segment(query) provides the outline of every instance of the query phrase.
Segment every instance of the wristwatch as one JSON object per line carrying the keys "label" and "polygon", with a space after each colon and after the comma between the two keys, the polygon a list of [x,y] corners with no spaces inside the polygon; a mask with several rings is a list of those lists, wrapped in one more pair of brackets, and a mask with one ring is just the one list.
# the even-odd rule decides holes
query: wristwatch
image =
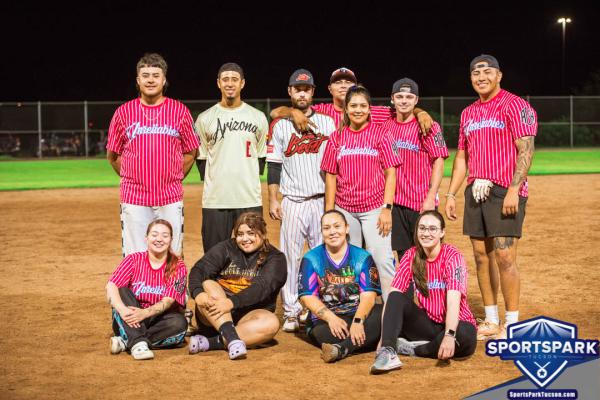
{"label": "wristwatch", "polygon": [[391,204],[385,203],[382,208],[392,210],[393,206],[393,204]]}
{"label": "wristwatch", "polygon": [[360,324],[364,323],[363,322],[363,318],[355,317],[354,316],[353,323]]}
{"label": "wristwatch", "polygon": [[456,338],[456,331],[451,329],[448,329],[447,331],[446,329],[445,336],[449,336],[453,338]]}

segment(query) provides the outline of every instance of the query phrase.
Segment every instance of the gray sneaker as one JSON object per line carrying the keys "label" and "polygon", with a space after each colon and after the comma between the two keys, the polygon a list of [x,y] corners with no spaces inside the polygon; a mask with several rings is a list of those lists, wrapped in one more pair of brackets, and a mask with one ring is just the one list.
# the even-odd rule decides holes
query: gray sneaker
{"label": "gray sneaker", "polygon": [[375,361],[370,368],[370,373],[374,375],[379,374],[385,373],[402,367],[402,363],[398,357],[395,350],[391,347],[383,347],[378,350]]}
{"label": "gray sneaker", "polygon": [[399,337],[396,344],[396,352],[399,354],[415,357],[415,348],[422,345],[429,343],[429,341],[409,341],[405,338]]}

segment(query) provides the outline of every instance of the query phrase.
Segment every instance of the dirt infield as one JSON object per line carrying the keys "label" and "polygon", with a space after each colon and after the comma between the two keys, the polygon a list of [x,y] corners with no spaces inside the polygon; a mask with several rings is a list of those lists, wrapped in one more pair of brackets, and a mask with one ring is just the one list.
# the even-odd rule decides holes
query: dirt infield
{"label": "dirt infield", "polygon": [[[1,255],[0,304],[2,311],[0,343],[0,399],[62,398],[147,398],[250,399],[341,398],[351,399],[392,398],[410,399],[431,397],[454,399],[463,397],[520,375],[514,364],[487,357],[481,344],[471,359],[442,364],[426,359],[403,359],[406,366],[400,371],[383,376],[368,376],[368,368],[374,357],[373,353],[356,355],[334,365],[324,364],[319,358],[319,350],[297,336],[279,332],[276,346],[250,351],[247,360],[233,362],[221,351],[189,356],[186,348],[157,351],[154,361],[136,362],[128,355],[111,356],[109,352],[110,316],[103,289],[108,277],[120,260],[120,236],[118,189],[0,192],[3,226],[0,230],[0,240],[4,245]],[[522,286],[522,319],[543,314],[578,324],[580,338],[600,337],[600,304],[597,297],[600,287],[600,175],[532,177],[523,239],[519,245]],[[185,257],[189,269],[201,255],[200,224],[201,185],[186,186]],[[464,252],[469,264],[470,305],[477,316],[482,316],[483,310],[468,240],[461,233],[462,220],[448,225],[447,241],[456,245]],[[272,243],[278,244],[278,227],[271,222],[269,235]],[[448,182],[445,178],[441,192],[446,192]]]}

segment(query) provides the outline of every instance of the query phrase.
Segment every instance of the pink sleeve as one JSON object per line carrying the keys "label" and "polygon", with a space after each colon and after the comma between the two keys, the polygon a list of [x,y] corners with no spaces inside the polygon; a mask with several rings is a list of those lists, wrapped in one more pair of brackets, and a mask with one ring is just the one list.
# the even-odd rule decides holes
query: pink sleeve
{"label": "pink sleeve", "polygon": [[122,260],[113,273],[109,279],[109,281],[115,284],[118,288],[124,287],[128,287],[131,281],[133,275],[134,263],[134,254],[129,255]]}
{"label": "pink sleeve", "polygon": [[166,288],[163,297],[168,297],[174,299],[178,303],[183,306],[185,306],[185,294],[186,284],[187,270],[183,260],[179,259],[177,266],[176,272],[175,276],[170,279],[166,284]]}
{"label": "pink sleeve", "polygon": [[505,111],[507,120],[507,123],[514,140],[526,136],[536,136],[537,130],[537,116],[535,110],[524,100],[517,96],[507,107]]}
{"label": "pink sleeve", "polygon": [[117,154],[122,154],[125,144],[127,140],[125,133],[125,128],[122,121],[119,107],[114,114],[109,127],[108,134],[108,138],[106,148],[111,151]]}
{"label": "pink sleeve", "polygon": [[180,122],[179,132],[180,132],[182,143],[182,153],[188,153],[195,149],[199,148],[200,145],[198,136],[195,130],[195,125],[190,112],[188,108],[182,105],[183,109],[183,115]]}
{"label": "pink sleeve", "polygon": [[379,151],[381,162],[383,169],[387,169],[392,167],[396,167],[402,165],[402,160],[400,155],[398,149],[394,148],[393,143],[393,139],[391,134],[388,129],[380,131],[381,139],[379,143]]}
{"label": "pink sleeve", "polygon": [[461,253],[455,249],[451,249],[448,253],[444,264],[446,284],[446,290],[455,290],[466,296],[467,292],[467,272],[466,263]]}
{"label": "pink sleeve", "polygon": [[423,146],[427,152],[431,160],[442,158],[446,159],[449,155],[447,147],[442,133],[441,128],[435,121],[432,127],[432,131],[423,141]]}
{"label": "pink sleeve", "polygon": [[327,103],[320,103],[311,106],[312,109],[320,113],[325,113],[326,115],[326,111]]}
{"label": "pink sleeve", "polygon": [[464,132],[464,128],[465,130],[463,115],[461,115],[461,118],[459,130],[459,135],[457,149],[460,150],[465,150],[466,148],[466,138]]}
{"label": "pink sleeve", "polygon": [[333,174],[338,174],[338,166],[337,162],[338,148],[339,133],[340,132],[336,131],[331,134],[328,140],[321,164],[321,170]]}
{"label": "pink sleeve", "polygon": [[395,288],[404,293],[408,290],[412,277],[412,269],[411,265],[414,257],[414,248],[407,250],[404,255],[400,261],[391,285],[391,287]]}

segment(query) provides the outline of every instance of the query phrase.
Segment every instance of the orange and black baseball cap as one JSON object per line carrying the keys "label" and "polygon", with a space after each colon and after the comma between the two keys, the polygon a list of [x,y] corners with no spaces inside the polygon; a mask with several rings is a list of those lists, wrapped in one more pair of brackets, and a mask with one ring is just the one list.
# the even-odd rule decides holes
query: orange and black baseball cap
{"label": "orange and black baseball cap", "polygon": [[309,85],[315,87],[313,75],[312,76],[311,72],[305,69],[298,69],[292,73],[289,79],[289,86],[304,85]]}
{"label": "orange and black baseball cap", "polygon": [[473,59],[470,64],[470,72],[477,68],[484,67],[490,67],[495,68],[499,70],[500,68],[498,61],[494,56],[485,54],[481,54]]}
{"label": "orange and black baseball cap", "polygon": [[343,67],[340,68],[335,70],[332,74],[330,79],[330,83],[332,83],[342,79],[345,79],[354,82],[355,84],[357,83],[357,79],[353,71],[347,68]]}

